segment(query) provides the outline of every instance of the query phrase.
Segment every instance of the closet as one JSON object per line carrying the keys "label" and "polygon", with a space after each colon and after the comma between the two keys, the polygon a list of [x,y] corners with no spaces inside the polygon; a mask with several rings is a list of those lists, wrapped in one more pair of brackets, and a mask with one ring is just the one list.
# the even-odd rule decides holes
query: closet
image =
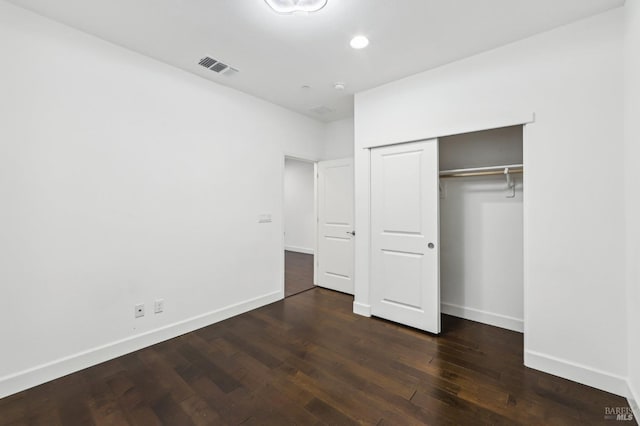
{"label": "closet", "polygon": [[524,277],[523,264],[523,150],[522,125],[440,138],[439,142],[440,194],[440,252],[441,307],[443,313],[523,332]]}
{"label": "closet", "polygon": [[440,333],[440,314],[443,313],[523,332],[523,126],[514,126],[371,149],[371,310],[374,315],[435,333]]}

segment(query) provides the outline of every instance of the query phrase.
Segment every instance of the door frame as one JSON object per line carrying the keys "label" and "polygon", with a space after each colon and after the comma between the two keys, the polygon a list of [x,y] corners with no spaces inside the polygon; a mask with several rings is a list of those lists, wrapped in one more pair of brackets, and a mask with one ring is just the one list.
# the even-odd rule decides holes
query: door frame
{"label": "door frame", "polygon": [[313,228],[314,242],[313,247],[314,251],[313,274],[313,285],[317,286],[317,267],[318,235],[318,202],[317,198],[318,184],[318,160],[302,157],[294,154],[290,154],[285,152],[282,157],[281,170],[281,182],[282,196],[281,215],[282,219],[280,232],[281,236],[280,264],[281,278],[280,292],[281,291],[280,299],[285,299],[285,249],[286,245],[285,240],[285,191],[284,193],[286,159],[313,164],[314,187],[313,202],[314,219]]}

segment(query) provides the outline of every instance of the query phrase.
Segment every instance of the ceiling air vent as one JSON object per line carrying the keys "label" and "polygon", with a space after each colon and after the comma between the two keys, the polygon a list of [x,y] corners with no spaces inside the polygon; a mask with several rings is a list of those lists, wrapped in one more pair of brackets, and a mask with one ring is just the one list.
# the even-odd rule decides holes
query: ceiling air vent
{"label": "ceiling air vent", "polygon": [[317,106],[309,109],[309,111],[314,113],[318,115],[324,115],[328,113],[333,112],[333,110],[325,106],[321,105],[322,106]]}
{"label": "ceiling air vent", "polygon": [[238,72],[238,70],[228,65],[208,56],[203,57],[205,58],[200,59],[199,65],[219,74],[232,75]]}
{"label": "ceiling air vent", "polygon": [[216,63],[209,69],[215,72],[219,73],[223,71],[229,67],[226,64],[219,62]]}
{"label": "ceiling air vent", "polygon": [[206,68],[210,68],[213,65],[217,63],[218,62],[214,59],[209,57],[205,57],[200,60],[199,65],[200,65]]}

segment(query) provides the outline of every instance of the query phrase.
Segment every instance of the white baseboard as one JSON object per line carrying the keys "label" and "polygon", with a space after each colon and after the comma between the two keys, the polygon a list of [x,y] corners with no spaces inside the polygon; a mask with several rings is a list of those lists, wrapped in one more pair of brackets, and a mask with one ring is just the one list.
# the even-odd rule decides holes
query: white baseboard
{"label": "white baseboard", "polygon": [[640,405],[639,407],[640,399],[640,395],[632,385],[628,379],[627,381],[627,400],[632,410],[634,417],[638,423],[640,420]]}
{"label": "white baseboard", "polygon": [[172,324],[78,353],[7,376],[0,378],[0,398],[19,392],[69,374],[164,341],[249,311],[282,299],[283,295],[281,290],[274,292]]}
{"label": "white baseboard", "polygon": [[629,388],[626,378],[621,376],[603,371],[562,359],[534,351],[525,350],[524,359],[525,366],[547,373],[573,381],[624,397],[628,396]]}
{"label": "white baseboard", "polygon": [[289,251],[313,255],[314,253],[314,249],[307,248],[294,246],[286,246],[285,244],[285,251]]}
{"label": "white baseboard", "polygon": [[524,332],[524,322],[522,319],[471,308],[447,303],[441,303],[441,312],[450,315],[506,329],[519,332]]}
{"label": "white baseboard", "polygon": [[357,302],[354,301],[353,306],[353,312],[358,315],[369,317],[371,317],[371,306],[369,305]]}

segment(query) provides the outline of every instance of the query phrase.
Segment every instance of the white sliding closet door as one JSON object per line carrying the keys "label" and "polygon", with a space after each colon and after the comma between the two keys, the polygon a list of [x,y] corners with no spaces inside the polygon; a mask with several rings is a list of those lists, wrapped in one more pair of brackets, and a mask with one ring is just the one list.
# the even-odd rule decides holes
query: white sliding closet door
{"label": "white sliding closet door", "polygon": [[373,315],[434,333],[440,333],[439,235],[439,192],[438,139],[371,149],[371,219],[372,275],[371,282]]}

